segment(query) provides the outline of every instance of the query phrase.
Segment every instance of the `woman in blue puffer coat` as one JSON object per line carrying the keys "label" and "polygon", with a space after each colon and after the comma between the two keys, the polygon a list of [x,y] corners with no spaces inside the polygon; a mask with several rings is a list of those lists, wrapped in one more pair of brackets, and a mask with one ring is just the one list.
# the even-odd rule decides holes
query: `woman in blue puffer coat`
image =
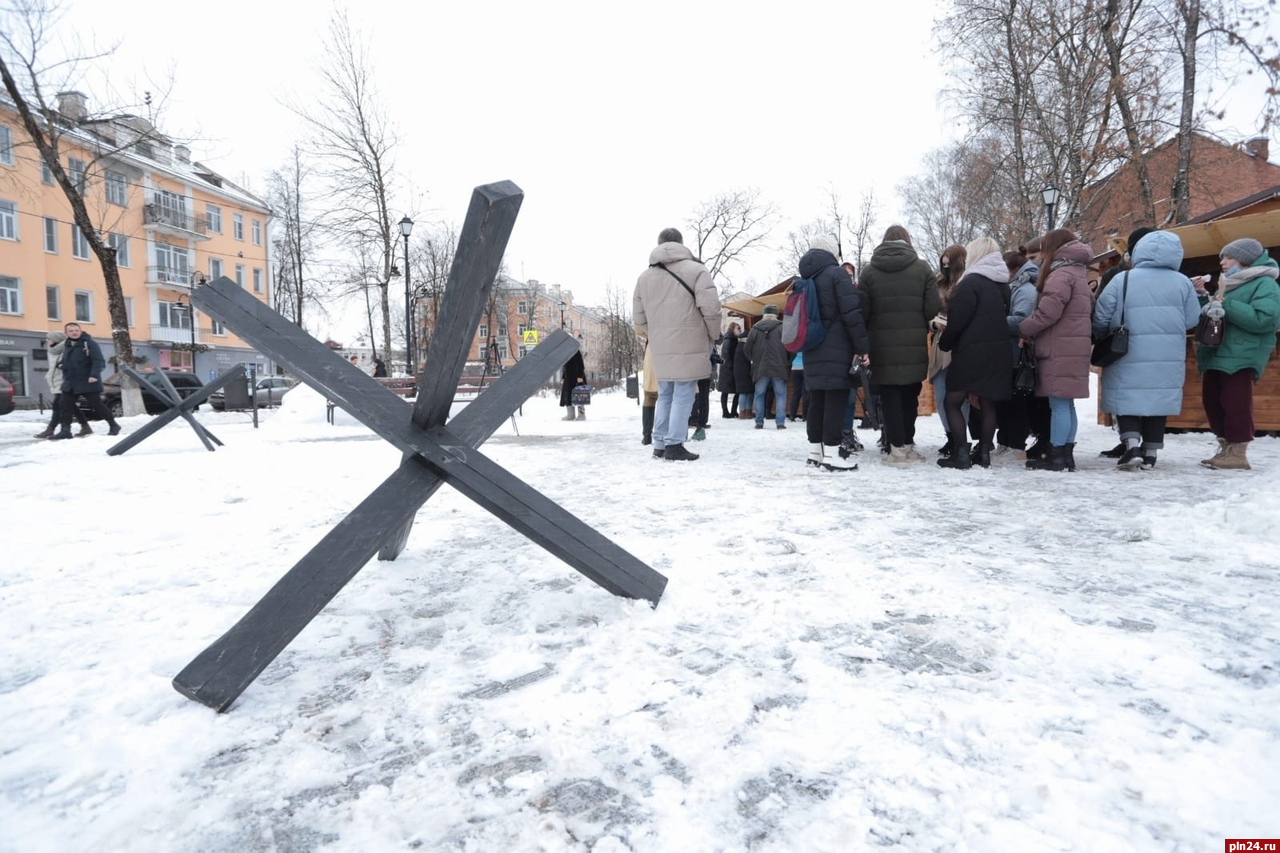
{"label": "woman in blue puffer coat", "polygon": [[1186,333],[1197,325],[1200,308],[1192,282],[1179,271],[1184,249],[1176,234],[1158,231],[1143,236],[1132,251],[1132,268],[1114,278],[1098,299],[1093,318],[1093,333],[1096,339],[1124,324],[1129,333],[1129,353],[1103,370],[1101,384],[1101,409],[1117,416],[1120,436],[1125,448],[1117,467],[1152,469],[1163,441],[1167,417],[1180,413],[1186,370]]}

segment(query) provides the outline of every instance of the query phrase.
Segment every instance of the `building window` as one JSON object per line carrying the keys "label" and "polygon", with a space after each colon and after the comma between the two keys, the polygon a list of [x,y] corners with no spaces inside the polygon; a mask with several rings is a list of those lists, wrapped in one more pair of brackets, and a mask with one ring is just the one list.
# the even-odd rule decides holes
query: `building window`
{"label": "building window", "polygon": [[527,354],[527,347],[521,344],[518,348],[518,357],[521,358],[525,357]]}
{"label": "building window", "polygon": [[134,306],[133,297],[124,296],[127,320],[127,325],[132,328],[135,325],[134,320]]}
{"label": "building window", "polygon": [[0,313],[9,314],[21,314],[21,289],[18,279],[7,276],[0,276]]}
{"label": "building window", "polygon": [[85,161],[72,157],[68,161],[68,171],[70,180],[77,191],[83,194],[85,189],[87,166]]}
{"label": "building window", "polygon": [[12,139],[12,132],[10,128],[4,125],[0,125],[0,164],[12,166],[14,162]]}
{"label": "building window", "polygon": [[487,340],[488,336],[488,328],[489,328],[487,324],[481,324],[478,331],[478,335],[481,340]]}
{"label": "building window", "polygon": [[210,318],[211,332],[212,334],[218,336],[225,336],[226,334],[225,326],[221,321]]}
{"label": "building window", "polygon": [[73,257],[80,259],[89,259],[91,252],[89,244],[79,226],[73,223],[71,226],[73,245]]}
{"label": "building window", "polygon": [[244,241],[244,220],[243,215],[236,213],[238,214],[233,214],[233,236],[235,240]]}
{"label": "building window", "polygon": [[479,348],[479,354],[478,356],[480,360],[487,360],[488,346],[483,344]]}
{"label": "building window", "polygon": [[55,181],[54,174],[46,161],[42,157],[40,161],[41,169],[41,179],[43,184],[50,185],[54,185]]}
{"label": "building window", "polygon": [[189,284],[190,280],[189,271],[189,259],[187,249],[163,243],[157,243],[155,247],[156,267],[156,274],[154,280],[164,283]]}
{"label": "building window", "polygon": [[245,279],[245,269],[243,264],[236,264],[234,269],[235,273],[235,281],[238,286],[242,288],[244,287]]}
{"label": "building window", "polygon": [[16,241],[18,239],[17,208],[14,202],[0,200],[0,239],[4,239]]}
{"label": "building window", "polygon": [[75,320],[79,323],[85,323],[92,322],[92,294],[87,291],[75,291]]}
{"label": "building window", "polygon": [[258,246],[262,246],[262,224],[260,220],[254,219],[251,222],[251,229],[252,243]]}
{"label": "building window", "polygon": [[107,202],[123,207],[128,205],[128,185],[126,176],[108,169],[105,173],[105,192]]}
{"label": "building window", "polygon": [[60,307],[60,291],[58,286],[54,285],[46,285],[46,306],[47,318],[50,320],[61,320]]}
{"label": "building window", "polygon": [[209,263],[209,267],[210,281],[215,280],[223,276],[223,260],[216,258],[210,258]]}
{"label": "building window", "polygon": [[[527,302],[522,300],[517,302],[517,313],[521,315],[527,314]],[[523,332],[523,326],[522,329]]]}
{"label": "building window", "polygon": [[222,212],[219,206],[211,204],[206,204],[206,215],[207,227],[209,231],[220,234],[222,233]]}
{"label": "building window", "polygon": [[119,234],[112,232],[108,234],[108,245],[116,250],[116,261],[118,266],[127,268],[131,266],[130,260],[129,243],[129,238]]}
{"label": "building window", "polygon": [[262,280],[262,270],[259,268],[253,268],[253,289],[255,293],[263,293]]}
{"label": "building window", "polygon": [[57,220],[50,217],[43,217],[44,233],[44,248],[47,253],[57,253]]}
{"label": "building window", "polygon": [[499,340],[497,344],[498,347],[499,357],[504,360],[508,358],[508,343],[504,340]]}
{"label": "building window", "polygon": [[522,341],[525,333],[527,331],[526,324],[522,323],[518,323],[518,335]]}
{"label": "building window", "polygon": [[162,359],[167,354],[169,363],[168,368],[177,371],[194,372],[191,362],[193,355],[190,351],[184,350],[161,351]]}

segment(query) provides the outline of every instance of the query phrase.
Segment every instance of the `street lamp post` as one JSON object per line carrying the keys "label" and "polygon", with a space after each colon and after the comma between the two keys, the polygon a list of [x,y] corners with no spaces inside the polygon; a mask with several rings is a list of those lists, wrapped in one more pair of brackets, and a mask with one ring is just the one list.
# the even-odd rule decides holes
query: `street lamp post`
{"label": "street lamp post", "polygon": [[183,303],[181,294],[173,309],[189,319],[190,337],[191,370],[194,375],[196,372],[195,360],[196,352],[196,347],[195,326],[196,322],[194,305],[189,302]]}
{"label": "street lamp post", "polygon": [[1052,231],[1055,226],[1055,208],[1059,199],[1059,189],[1051,181],[1045,185],[1042,191],[1042,197],[1047,213],[1047,231]]}
{"label": "street lamp post", "polygon": [[562,300],[559,304],[560,312],[560,328],[563,329],[565,328],[565,313],[567,306],[566,302]]}
{"label": "street lamp post", "polygon": [[413,338],[412,332],[413,326],[410,273],[409,266],[409,239],[414,223],[406,214],[399,223],[399,228],[403,238],[404,248],[405,307],[406,311],[406,353],[407,371],[410,376],[415,375],[414,365]]}

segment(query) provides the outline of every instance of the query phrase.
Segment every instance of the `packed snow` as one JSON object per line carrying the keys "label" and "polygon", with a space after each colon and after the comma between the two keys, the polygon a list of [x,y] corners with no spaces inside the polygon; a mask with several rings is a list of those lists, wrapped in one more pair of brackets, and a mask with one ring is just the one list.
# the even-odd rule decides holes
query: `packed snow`
{"label": "packed snow", "polygon": [[[16,851],[543,851],[1218,850],[1224,839],[1280,835],[1280,610],[1277,606],[1280,440],[1260,437],[1249,449],[1253,472],[1208,471],[1196,463],[1214,449],[1211,435],[1172,434],[1154,472],[1123,472],[1096,454],[1116,441],[1082,400],[1077,473],[1028,472],[1013,460],[960,473],[925,463],[896,470],[872,449],[848,475],[807,468],[803,423],[781,431],[714,416],[698,462],[658,462],[641,443],[638,405],[618,392],[598,393],[585,421],[563,422],[554,393],[533,398],[482,447],[488,455],[670,579],[659,606],[613,597],[447,486],[423,507],[401,558],[367,565],[223,715],[178,695],[169,682],[398,465],[399,452],[341,411],[330,426],[321,397],[303,387],[253,427],[246,413],[200,411],[196,417],[226,444],[211,454],[181,420],[117,458],[105,433],[61,443],[31,439],[44,420],[34,411],[0,417],[0,492],[4,517],[0,609],[0,849]],[[939,420],[920,418],[920,447],[942,444]],[[126,434],[148,421],[124,419]]]}

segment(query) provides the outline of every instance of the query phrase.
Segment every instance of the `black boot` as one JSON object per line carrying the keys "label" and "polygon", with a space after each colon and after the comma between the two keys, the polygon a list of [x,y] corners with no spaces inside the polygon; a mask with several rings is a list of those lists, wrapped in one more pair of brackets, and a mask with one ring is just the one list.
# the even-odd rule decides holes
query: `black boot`
{"label": "black boot", "polygon": [[991,455],[993,447],[983,442],[979,442],[976,447],[976,452],[973,458],[973,462],[979,466],[985,468],[989,468],[991,464]]}
{"label": "black boot", "polygon": [[1027,459],[1026,468],[1032,470],[1067,471],[1066,460],[1067,452],[1065,446],[1052,445],[1045,459]]}
{"label": "black boot", "polygon": [[693,461],[699,459],[699,454],[695,454],[691,453],[684,448],[683,444],[675,444],[666,446],[663,458],[669,461]]}
{"label": "black boot", "polygon": [[969,446],[966,440],[962,437],[959,441],[952,441],[951,454],[938,459],[937,463],[939,467],[963,470],[971,468],[973,464]]}
{"label": "black boot", "polygon": [[1041,460],[1045,458],[1049,450],[1050,445],[1043,437],[1037,436],[1035,442],[1026,451],[1026,458],[1028,461]]}
{"label": "black boot", "polygon": [[1106,458],[1113,458],[1118,459],[1123,456],[1127,446],[1123,440],[1119,444],[1109,450],[1100,452],[1099,455]]}
{"label": "black boot", "polygon": [[652,442],[652,433],[655,416],[655,407],[642,407],[642,445],[649,446]]}
{"label": "black boot", "polygon": [[1076,471],[1076,465],[1074,457],[1074,448],[1076,445],[1075,441],[1064,445],[1064,463],[1067,471]]}

